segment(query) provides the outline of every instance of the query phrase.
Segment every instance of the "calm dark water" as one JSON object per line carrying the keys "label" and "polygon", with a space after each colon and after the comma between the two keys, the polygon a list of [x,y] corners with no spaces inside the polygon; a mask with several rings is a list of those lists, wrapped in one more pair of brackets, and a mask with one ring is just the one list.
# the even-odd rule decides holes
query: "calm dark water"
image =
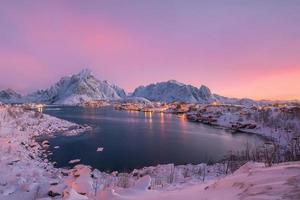
{"label": "calm dark water", "polygon": [[[169,114],[117,111],[110,107],[97,109],[93,109],[74,107],[46,107],[43,112],[48,114],[80,124],[87,124],[93,127],[93,130],[85,134],[70,137],[60,136],[49,139],[50,143],[50,149],[53,153],[48,159],[57,162],[57,167],[66,167],[70,166],[69,161],[73,159],[81,159],[81,163],[86,164],[103,171],[129,171],[135,168],[169,163],[182,164],[192,163],[197,164],[203,162],[216,161],[221,159],[232,150],[241,150],[245,148],[247,142],[252,145],[262,144],[263,140],[259,136],[240,133],[233,133],[221,129],[217,129],[203,124],[189,122],[183,117],[179,117],[175,115]],[[96,152],[97,147],[104,147],[103,152]],[[53,147],[59,145],[59,150]]]}

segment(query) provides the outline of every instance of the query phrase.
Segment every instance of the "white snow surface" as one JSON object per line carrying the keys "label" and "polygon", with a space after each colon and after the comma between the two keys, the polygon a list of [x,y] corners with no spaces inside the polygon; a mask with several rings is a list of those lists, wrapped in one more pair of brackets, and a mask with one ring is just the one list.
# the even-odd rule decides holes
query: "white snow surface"
{"label": "white snow surface", "polygon": [[139,199],[148,200],[196,200],[244,200],[264,200],[287,199],[300,200],[300,192],[299,188],[300,184],[300,162],[283,163],[267,168],[261,163],[253,163],[249,162],[243,166],[233,174],[218,180],[213,180],[206,183],[193,185],[185,187],[159,191],[149,190],[143,188],[138,192],[127,192],[128,189],[113,189],[105,194],[103,199],[112,199],[116,200],[129,199],[135,200]]}
{"label": "white snow surface", "polygon": [[[26,110],[19,106],[13,106],[2,105],[0,108],[0,199],[25,200],[36,199],[44,197],[48,197],[48,192],[51,190],[52,184],[60,185],[62,190],[66,187],[64,183],[59,169],[55,169],[52,164],[45,158],[44,153],[45,151],[32,137],[43,135],[51,135],[57,132],[63,133],[67,135],[74,135],[85,131],[89,127],[82,127],[73,123],[62,120],[46,115],[37,112]],[[49,142],[43,142],[44,146]]]}

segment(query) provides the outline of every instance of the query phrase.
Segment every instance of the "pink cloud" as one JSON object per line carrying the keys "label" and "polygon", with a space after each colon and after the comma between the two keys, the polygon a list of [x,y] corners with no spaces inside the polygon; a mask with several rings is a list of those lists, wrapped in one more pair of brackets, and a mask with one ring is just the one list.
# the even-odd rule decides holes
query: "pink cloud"
{"label": "pink cloud", "polygon": [[[295,85],[295,74],[299,74],[295,69],[299,68],[300,59],[298,54],[300,50],[299,26],[295,26],[298,21],[298,11],[295,6],[285,7],[275,4],[269,5],[255,4],[247,6],[241,5],[221,5],[215,3],[204,5],[199,2],[192,4],[175,3],[171,6],[164,2],[158,3],[153,2],[125,4],[119,2],[118,6],[112,3],[94,2],[90,4],[75,2],[70,4],[59,1],[43,2],[20,2],[16,4],[12,1],[4,4],[0,9],[0,40],[1,44],[0,49],[1,54],[0,69],[8,73],[10,78],[1,77],[0,88],[13,87],[25,92],[51,85],[62,76],[78,72],[84,67],[90,67],[100,79],[107,79],[120,85],[128,91],[132,91],[138,85],[173,79],[197,86],[204,84],[208,85],[214,92],[234,97],[271,98],[275,96],[289,96],[282,90],[269,90],[261,89],[263,85],[274,85],[274,88],[283,88],[282,81]],[[300,95],[292,93],[295,87],[284,87],[291,91],[291,97]],[[285,75],[279,81],[283,71]]]}

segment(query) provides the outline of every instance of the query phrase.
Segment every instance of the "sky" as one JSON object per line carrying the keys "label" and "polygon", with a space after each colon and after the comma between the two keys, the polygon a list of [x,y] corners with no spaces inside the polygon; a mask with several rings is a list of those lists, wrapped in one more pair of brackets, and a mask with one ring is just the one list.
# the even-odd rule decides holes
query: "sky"
{"label": "sky", "polygon": [[203,84],[209,87],[215,93],[230,97],[261,99],[300,99],[300,0],[253,0],[249,1],[239,0],[218,0],[214,1],[194,0],[102,0],[47,1],[31,0],[27,1],[1,0],[0,5],[0,89],[12,88],[23,94],[29,93],[38,89],[47,88],[63,76],[77,73],[84,68],[90,68],[97,78],[115,83],[122,87],[128,92],[133,91],[137,86],[174,79],[181,82],[199,87]]}

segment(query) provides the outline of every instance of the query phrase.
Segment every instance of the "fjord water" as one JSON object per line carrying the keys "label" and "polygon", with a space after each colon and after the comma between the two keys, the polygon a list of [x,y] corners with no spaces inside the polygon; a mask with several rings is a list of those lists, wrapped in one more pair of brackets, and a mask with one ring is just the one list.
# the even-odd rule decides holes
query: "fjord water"
{"label": "fjord water", "polygon": [[[160,164],[174,163],[178,165],[191,163],[196,164],[211,161],[217,161],[221,159],[231,151],[244,150],[247,144],[251,146],[262,144],[263,140],[261,137],[251,134],[239,133],[232,133],[228,131],[197,123],[187,121],[185,117],[171,114],[118,111],[110,107],[96,109],[76,107],[52,107],[44,108],[44,113],[48,114],[80,124],[87,124],[94,129],[78,136],[59,136],[49,139],[50,143],[50,149],[53,154],[49,156],[49,160],[57,162],[57,167],[66,167],[70,166],[69,161],[73,159],[81,159],[81,163],[97,168],[102,171],[129,171],[133,169]],[[101,152],[96,151],[99,146],[105,149]],[[58,145],[60,148],[53,148]]]}

